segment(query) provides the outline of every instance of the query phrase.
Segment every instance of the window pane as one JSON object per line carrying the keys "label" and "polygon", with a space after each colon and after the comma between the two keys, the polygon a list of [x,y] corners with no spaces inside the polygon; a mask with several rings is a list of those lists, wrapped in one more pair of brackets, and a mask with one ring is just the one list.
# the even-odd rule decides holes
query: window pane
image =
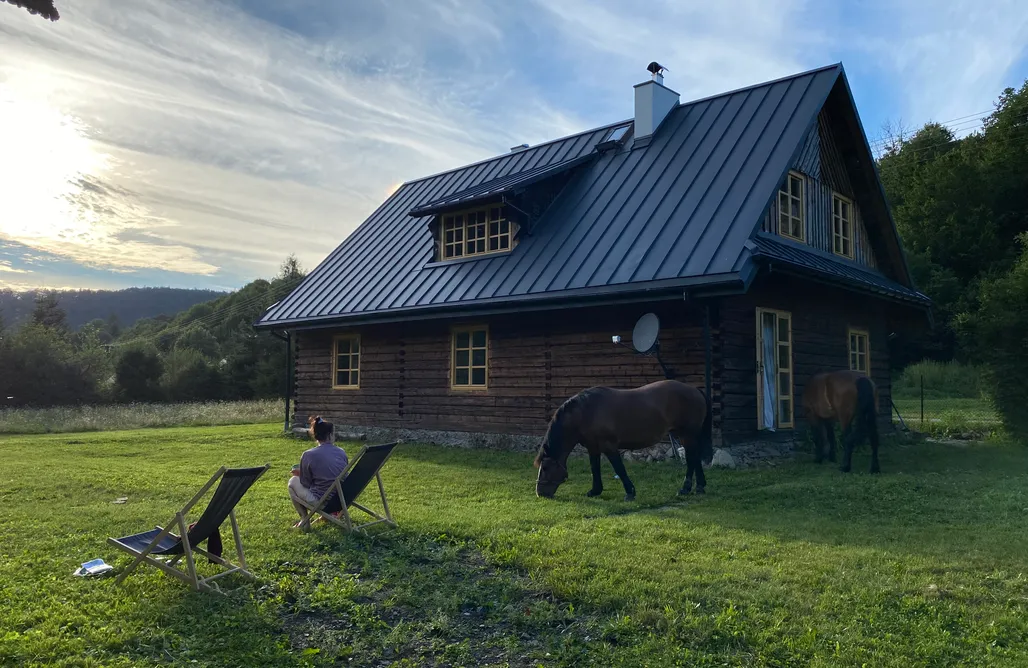
{"label": "window pane", "polygon": [[466,349],[462,350],[457,350],[455,357],[455,362],[456,366],[461,367],[467,367],[469,364],[469,358],[470,352]]}
{"label": "window pane", "polygon": [[507,236],[504,236],[500,237],[500,248],[503,249],[507,249],[509,246],[509,237]]}
{"label": "window pane", "polygon": [[482,238],[477,241],[477,252],[481,253],[486,251],[485,250],[485,242]]}
{"label": "window pane", "polygon": [[348,371],[341,371],[336,374],[336,379],[335,384],[338,386],[346,385],[347,383]]}
{"label": "window pane", "polygon": [[473,337],[473,345],[476,347],[486,347],[486,330],[475,330]]}
{"label": "window pane", "polygon": [[485,380],[486,374],[484,368],[474,368],[472,371],[472,385],[485,385]]}
{"label": "window pane", "polygon": [[505,235],[509,234],[510,228],[510,223],[506,220],[500,221],[500,233]]}
{"label": "window pane", "polygon": [[499,222],[492,222],[489,227],[490,231],[490,235],[495,236],[499,235]]}
{"label": "window pane", "polygon": [[477,366],[485,366],[486,362],[486,352],[484,348],[477,348],[473,350],[472,357],[472,365]]}
{"label": "window pane", "polygon": [[778,332],[779,340],[783,342],[789,342],[789,322],[788,318],[781,318],[781,316],[778,320]]}
{"label": "window pane", "polygon": [[790,386],[790,375],[786,373],[780,373],[779,376],[779,391],[781,395],[787,396],[791,393]]}
{"label": "window pane", "polygon": [[780,369],[785,369],[790,368],[789,355],[789,345],[779,345],[779,356],[778,365]]}
{"label": "window pane", "polygon": [[494,221],[498,220],[500,217],[500,209],[498,208],[492,208],[490,211],[490,219]]}
{"label": "window pane", "polygon": [[467,368],[457,368],[455,375],[455,385],[469,385],[469,372]]}
{"label": "window pane", "polygon": [[780,401],[780,410],[779,421],[788,423],[792,421],[791,410],[791,400],[783,397]]}
{"label": "window pane", "polygon": [[355,386],[359,384],[359,371],[352,371],[350,375],[350,384]]}
{"label": "window pane", "polygon": [[499,243],[500,240],[499,237],[494,236],[489,238],[489,250],[492,251],[498,250],[500,246]]}
{"label": "window pane", "polygon": [[351,354],[358,354],[360,351],[359,341],[355,339],[351,341],[350,350]]}

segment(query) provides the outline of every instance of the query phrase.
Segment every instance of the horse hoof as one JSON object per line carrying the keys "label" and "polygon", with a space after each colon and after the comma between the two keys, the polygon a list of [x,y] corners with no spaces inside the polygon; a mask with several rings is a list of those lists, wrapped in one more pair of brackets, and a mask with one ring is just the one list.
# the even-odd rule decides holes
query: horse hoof
{"label": "horse hoof", "polygon": [[589,497],[594,497],[599,496],[602,494],[602,490],[596,490],[592,489],[587,492],[586,496]]}
{"label": "horse hoof", "polygon": [[682,488],[677,492],[678,496],[684,496],[689,494],[690,490],[683,488]]}
{"label": "horse hoof", "polygon": [[628,502],[636,500],[635,499],[635,493],[626,493],[625,498],[624,496],[624,501]]}

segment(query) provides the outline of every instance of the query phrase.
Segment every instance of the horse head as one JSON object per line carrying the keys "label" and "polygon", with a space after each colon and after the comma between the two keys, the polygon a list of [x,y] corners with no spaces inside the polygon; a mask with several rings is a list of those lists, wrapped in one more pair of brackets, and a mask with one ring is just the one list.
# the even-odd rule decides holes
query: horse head
{"label": "horse head", "polygon": [[572,438],[569,433],[570,429],[565,403],[555,412],[535,458],[534,464],[538,471],[536,486],[536,492],[539,497],[552,498],[560,485],[568,479],[567,460],[571,450],[577,443],[577,438]]}

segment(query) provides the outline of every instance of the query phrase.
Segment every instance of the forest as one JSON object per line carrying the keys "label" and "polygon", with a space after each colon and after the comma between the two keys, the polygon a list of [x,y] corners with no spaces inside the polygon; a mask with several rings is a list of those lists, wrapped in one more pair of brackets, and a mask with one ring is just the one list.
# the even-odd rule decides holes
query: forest
{"label": "forest", "polygon": [[[1021,380],[1028,371],[1028,80],[1018,90],[1007,88],[996,99],[993,110],[981,117],[981,128],[960,138],[946,124],[931,122],[911,133],[893,132],[876,162],[917,286],[934,300],[936,328],[925,339],[895,339],[890,359],[897,370],[921,360],[954,361],[980,368],[988,397],[1010,431],[1028,436],[1028,390]],[[24,406],[127,401],[182,401],[278,397],[284,392],[285,342],[250,326],[265,309],[288,294],[305,275],[292,255],[271,280],[257,279],[236,292],[190,305],[176,315],[142,318],[129,327],[119,326],[118,318],[92,319],[73,305],[85,299],[82,294],[38,293],[29,310],[0,311],[0,405]],[[141,311],[128,299],[125,320]]]}

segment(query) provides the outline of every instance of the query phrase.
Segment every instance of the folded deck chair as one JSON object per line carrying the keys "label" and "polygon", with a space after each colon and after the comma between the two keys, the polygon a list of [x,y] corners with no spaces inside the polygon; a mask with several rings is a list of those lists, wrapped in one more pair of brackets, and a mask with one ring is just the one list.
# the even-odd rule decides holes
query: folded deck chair
{"label": "folded deck chair", "polygon": [[[368,527],[382,523],[396,528],[396,523],[391,516],[380,472],[398,442],[384,444],[364,446],[343,472],[339,474],[330,487],[314,505],[300,501],[301,504],[310,510],[307,516],[300,524],[300,528],[305,531],[309,530],[311,521],[316,514],[348,531],[358,531],[365,532]],[[385,517],[360,504],[356,500],[372,480],[376,478],[385,515]],[[350,507],[356,508],[376,519],[367,523],[354,526],[349,510]],[[341,503],[339,499],[344,499],[346,503]]]}
{"label": "folded deck chair", "polygon": [[[120,583],[141,563],[146,562],[188,583],[197,591],[221,591],[210,582],[231,573],[238,573],[252,580],[253,576],[246,568],[244,553],[234,509],[248,489],[270,468],[268,464],[260,467],[231,469],[222,466],[184,507],[176,513],[169,526],[119,538],[108,538],[108,543],[136,557],[130,566],[118,576],[115,583]],[[198,544],[213,537],[220,538],[219,528],[227,517],[230,521],[239,563],[235,564],[207,550],[199,548]],[[186,514],[220,478],[220,483],[199,519],[191,526],[186,524]],[[207,578],[198,577],[194,554],[199,554],[227,569]],[[185,556],[186,569],[182,570],[174,566]],[[158,560],[153,556],[172,556],[168,562]],[[178,529],[178,535],[172,532],[173,527]],[[181,536],[187,536],[188,540],[183,541]]]}

